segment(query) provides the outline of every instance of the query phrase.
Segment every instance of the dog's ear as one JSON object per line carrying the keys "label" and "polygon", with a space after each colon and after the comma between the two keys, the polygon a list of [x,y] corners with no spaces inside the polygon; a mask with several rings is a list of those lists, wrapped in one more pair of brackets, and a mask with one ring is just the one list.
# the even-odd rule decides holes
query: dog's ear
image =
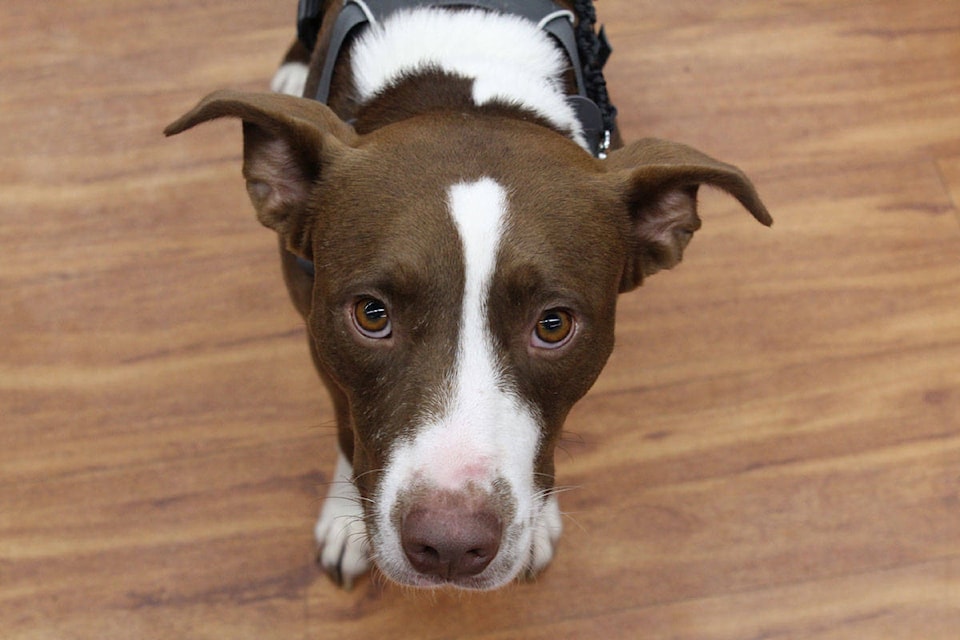
{"label": "dog's ear", "polygon": [[223,117],[235,117],[243,120],[244,154],[243,172],[249,194],[261,223],[279,233],[290,251],[309,258],[309,221],[304,209],[324,166],[336,161],[355,144],[357,136],[352,127],[342,121],[327,106],[315,101],[278,94],[217,91],[204,98],[190,111],[164,129],[166,136],[174,135],[206,121]]}
{"label": "dog's ear", "polygon": [[686,145],[655,139],[645,139],[611,153],[606,162],[607,168],[617,176],[630,217],[633,251],[624,270],[620,288],[621,292],[632,290],[641,284],[644,278],[661,270],[671,268],[681,261],[684,250],[701,224],[697,211],[697,192],[700,185],[705,184],[721,189],[733,196],[760,222],[769,226],[773,221],[750,180],[736,167],[720,162]]}

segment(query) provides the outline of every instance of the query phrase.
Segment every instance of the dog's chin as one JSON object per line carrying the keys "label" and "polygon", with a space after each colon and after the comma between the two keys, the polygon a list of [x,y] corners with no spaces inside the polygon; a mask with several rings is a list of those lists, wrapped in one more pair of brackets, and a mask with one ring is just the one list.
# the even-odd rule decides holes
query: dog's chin
{"label": "dog's chin", "polygon": [[440,589],[451,589],[471,591],[489,591],[502,587],[512,580],[500,581],[486,580],[480,577],[468,578],[445,579],[439,577],[414,574],[409,582],[396,580],[399,584],[419,589],[433,590]]}
{"label": "dog's chin", "polygon": [[477,576],[461,576],[449,578],[435,575],[421,574],[405,563],[401,566],[396,566],[400,563],[375,560],[381,573],[392,581],[403,586],[426,590],[449,589],[472,591],[491,591],[502,587],[512,582],[524,572],[525,563],[514,561],[503,562],[506,567],[492,566]]}

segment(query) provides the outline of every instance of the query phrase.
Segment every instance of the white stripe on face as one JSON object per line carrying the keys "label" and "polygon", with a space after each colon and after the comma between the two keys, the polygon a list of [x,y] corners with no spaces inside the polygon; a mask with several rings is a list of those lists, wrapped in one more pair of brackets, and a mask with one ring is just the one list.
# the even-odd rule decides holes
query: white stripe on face
{"label": "white stripe on face", "polygon": [[441,421],[444,430],[454,436],[454,450],[460,453],[459,459],[447,457],[439,450],[434,481],[451,489],[463,488],[464,474],[480,472],[481,477],[490,481],[501,475],[511,482],[514,490],[524,492],[532,479],[532,465],[537,444],[539,429],[529,409],[507,386],[496,354],[492,332],[488,319],[487,297],[493,278],[507,211],[507,199],[505,189],[490,178],[471,183],[461,183],[450,188],[449,197],[451,214],[458,230],[464,254],[465,279],[455,383],[446,414]]}
{"label": "white stripe on face", "polygon": [[400,578],[406,571],[398,536],[391,525],[395,507],[406,493],[416,490],[464,492],[483,492],[493,496],[506,488],[510,495],[509,513],[500,514],[505,518],[501,552],[486,572],[492,580],[505,581],[513,577],[529,556],[531,540],[530,523],[541,507],[535,496],[534,464],[539,444],[540,425],[533,409],[511,390],[499,364],[487,310],[488,293],[495,274],[496,259],[507,216],[507,195],[504,187],[486,177],[475,182],[453,185],[448,193],[451,216],[459,234],[464,256],[465,278],[457,355],[451,384],[442,391],[441,414],[426,417],[413,436],[396,447],[382,477],[377,519],[379,564],[388,573]]}

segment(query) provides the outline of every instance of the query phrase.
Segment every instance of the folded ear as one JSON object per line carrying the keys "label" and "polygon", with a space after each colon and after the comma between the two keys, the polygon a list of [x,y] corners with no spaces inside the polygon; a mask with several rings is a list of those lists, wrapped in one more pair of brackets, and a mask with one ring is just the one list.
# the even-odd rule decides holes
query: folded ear
{"label": "folded ear", "polygon": [[174,135],[206,121],[224,117],[242,118],[244,139],[244,160],[243,171],[249,195],[261,223],[279,233],[288,249],[309,259],[309,217],[306,212],[310,196],[323,168],[335,162],[355,144],[357,136],[352,127],[343,122],[327,106],[315,101],[277,94],[218,91],[207,96],[192,109],[165,129],[165,136]]}
{"label": "folded ear", "polygon": [[608,169],[620,179],[631,222],[633,251],[624,270],[620,291],[628,291],[640,285],[644,278],[660,270],[672,268],[682,260],[683,252],[701,223],[697,210],[696,194],[700,185],[705,184],[721,189],[733,196],[762,224],[769,226],[773,221],[750,180],[736,167],[720,162],[686,145],[655,139],[645,139],[611,153],[606,162]]}

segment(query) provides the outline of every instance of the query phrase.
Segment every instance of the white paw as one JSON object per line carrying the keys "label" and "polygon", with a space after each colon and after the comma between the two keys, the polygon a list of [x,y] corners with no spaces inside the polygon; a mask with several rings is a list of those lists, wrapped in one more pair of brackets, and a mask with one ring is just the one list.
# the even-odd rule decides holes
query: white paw
{"label": "white paw", "polygon": [[346,589],[351,589],[356,578],[364,574],[370,569],[369,546],[359,492],[351,480],[352,467],[342,454],[338,458],[337,468],[315,529],[315,535],[318,546],[317,561],[334,582]]}
{"label": "white paw", "polygon": [[304,92],[306,82],[309,70],[306,64],[296,62],[289,62],[282,65],[277,71],[273,77],[270,84],[270,88],[273,92],[302,97]]}
{"label": "white paw", "polygon": [[528,573],[531,578],[543,570],[552,560],[555,548],[562,531],[562,518],[556,493],[551,494],[546,500],[541,512],[534,522],[531,561]]}

